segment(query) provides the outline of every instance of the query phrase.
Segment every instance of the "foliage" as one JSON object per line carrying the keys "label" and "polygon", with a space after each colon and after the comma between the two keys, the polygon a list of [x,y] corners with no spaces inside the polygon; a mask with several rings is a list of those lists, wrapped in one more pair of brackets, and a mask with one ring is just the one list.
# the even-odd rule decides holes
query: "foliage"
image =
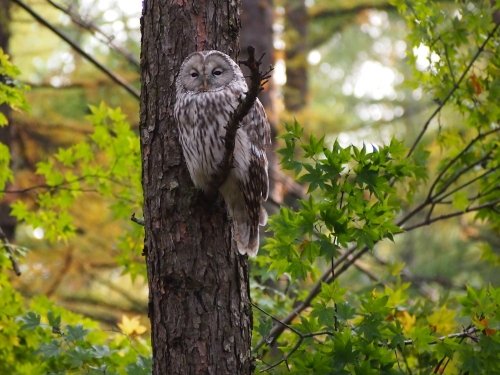
{"label": "foliage", "polygon": [[[16,80],[20,73],[16,66],[11,63],[7,54],[0,48],[0,106],[7,106],[13,109],[22,110],[27,110],[28,106],[23,93],[28,89],[27,86],[20,83]],[[10,155],[10,151],[7,146],[0,142],[0,198],[3,196],[2,192],[7,182],[12,181],[13,177],[10,165],[11,160]],[[8,123],[7,118],[4,113],[0,112],[0,127],[6,126]]]}
{"label": "foliage", "polygon": [[[478,4],[464,3],[462,7],[443,9],[443,4],[422,1],[402,2],[397,4],[411,25],[410,44],[430,46],[429,65],[416,73],[416,82],[435,96],[437,107],[429,116],[416,139],[408,147],[393,138],[385,145],[341,146],[338,141],[304,136],[302,127],[298,123],[289,124],[283,136],[282,165],[309,187],[309,196],[299,202],[296,209],[281,208],[279,214],[271,217],[269,227],[272,233],[258,258],[254,294],[256,314],[254,341],[259,371],[272,373],[329,374],[469,373],[486,374],[498,372],[500,333],[498,316],[499,289],[489,285],[487,279],[481,281],[479,287],[466,286],[466,291],[449,291],[438,299],[426,294],[417,278],[413,278],[404,263],[384,263],[373,250],[383,245],[386,239],[396,241],[397,237],[439,221],[460,217],[466,222],[481,221],[483,229],[498,230],[499,180],[498,159],[498,101],[496,97],[499,64],[498,53],[497,24],[484,21],[493,19],[490,2]],[[497,265],[495,253],[485,243],[485,267]],[[368,252],[379,265],[376,273],[359,259]],[[473,12],[470,18],[449,17],[456,12],[463,15],[466,8]],[[372,284],[355,277],[353,267],[367,276]],[[426,138],[435,128],[437,132],[437,145]],[[447,117],[441,117],[446,105]],[[350,278],[344,284],[340,276]]]}
{"label": "foliage", "polygon": [[149,374],[151,365],[149,342],[139,337],[133,337],[120,332],[106,332],[99,328],[98,324],[55,305],[42,295],[31,300],[28,305],[22,296],[14,290],[7,277],[7,270],[10,264],[4,251],[0,255],[0,295],[3,305],[0,315],[0,374],[65,374],[76,373],[103,374]]}
{"label": "foliage", "polygon": [[27,202],[19,200],[12,205],[12,213],[19,221],[23,221],[35,228],[40,227],[44,229],[47,238],[52,241],[68,240],[74,236],[76,231],[74,207],[79,199],[86,199],[85,195],[93,194],[109,200],[109,206],[113,220],[120,222],[126,228],[117,247],[121,250],[119,260],[122,266],[134,276],[145,273],[139,263],[130,262],[130,258],[138,257],[138,245],[143,235],[141,227],[131,223],[130,218],[132,212],[140,212],[142,201],[140,185],[140,161],[138,136],[132,130],[120,108],[112,109],[102,103],[99,107],[90,106],[91,113],[87,118],[93,125],[93,133],[83,141],[66,148],[60,148],[53,157],[46,161],[42,161],[37,164],[36,172],[46,182],[36,187],[40,190],[36,196],[34,205],[30,207]]}
{"label": "foliage", "polygon": [[[287,274],[291,281],[285,293],[254,285],[258,304],[269,309],[261,311],[253,340],[259,349],[266,338],[274,342],[280,334],[270,329],[272,324],[287,328],[276,345],[281,357],[261,351],[262,369],[281,374],[286,364],[293,373],[312,373],[405,373],[414,370],[427,374],[435,369],[472,367],[471,372],[487,374],[496,369],[498,353],[484,347],[499,346],[498,315],[494,306],[498,303],[499,290],[492,287],[476,290],[470,287],[466,296],[456,295],[447,297],[437,305],[409,291],[410,283],[402,281],[400,274],[405,265],[396,264],[380,277],[376,276],[376,285],[367,287],[360,292],[344,288],[335,280],[354,263],[348,258],[359,257],[383,239],[394,240],[394,235],[405,232],[403,225],[413,214],[406,215],[403,219],[397,217],[401,208],[412,202],[413,194],[404,186],[424,186],[427,179],[425,154],[408,157],[408,149],[394,138],[388,146],[374,147],[369,153],[364,145],[361,149],[354,146],[342,148],[336,141],[330,146],[312,136],[307,140],[302,140],[302,128],[296,123],[287,127],[287,132],[282,137],[286,146],[279,151],[283,156],[283,166],[298,174],[298,179],[308,184],[310,196],[299,202],[299,209],[282,208],[279,213],[271,218],[269,226],[273,233],[256,262],[275,276]],[[281,316],[285,310],[291,311],[294,296],[311,301],[289,321],[281,322],[269,314]],[[445,162],[438,171],[438,179],[431,185],[429,195],[434,196],[433,187],[451,185],[440,181],[447,166]],[[311,281],[316,282],[312,292],[305,294],[303,288]],[[494,210],[489,209],[479,217],[496,216]],[[447,196],[452,197],[462,191],[455,188]],[[495,197],[489,197],[492,208],[498,204]],[[475,182],[480,196],[484,185]],[[416,205],[419,211],[433,202]],[[483,175],[483,170],[476,170],[474,175]],[[491,147],[487,142],[482,144],[483,149]],[[300,147],[302,158],[296,158]],[[473,203],[467,197],[467,208]],[[266,283],[274,278],[267,275]],[[466,308],[472,302],[474,309]],[[458,334],[446,337],[458,330]]]}
{"label": "foliage", "polygon": [[275,235],[266,242],[267,255],[256,259],[260,263],[270,265],[270,269],[279,273],[288,272],[294,277],[303,278],[312,271],[312,266],[320,257],[327,261],[338,255],[338,250],[354,243],[359,247],[365,246],[372,248],[375,243],[385,238],[392,239],[401,229],[393,223],[399,211],[402,201],[393,183],[394,179],[403,182],[408,177],[421,178],[421,167],[411,162],[405,156],[405,147],[396,140],[392,140],[390,145],[380,147],[368,153],[366,145],[361,148],[353,146],[342,148],[336,140],[331,147],[325,147],[323,138],[318,140],[313,136],[301,146],[305,162],[297,161],[295,153],[296,144],[302,133],[302,128],[296,123],[287,128],[287,132],[282,136],[287,146],[279,152],[283,155],[283,166],[300,174],[298,180],[309,185],[309,198],[300,202],[300,209],[295,211],[290,208],[281,208],[279,215],[271,219],[269,227]]}
{"label": "foliage", "polygon": [[[144,333],[143,327],[124,323],[122,332],[104,332],[97,323],[57,306],[44,296],[35,297],[28,302],[11,284],[8,270],[11,264],[7,252],[1,250],[0,255],[0,298],[3,304],[0,315],[0,373],[5,374],[87,373],[96,374],[114,373],[119,374],[147,374],[151,372],[150,344],[138,335]],[[48,235],[54,238],[68,238],[74,229],[68,209],[79,195],[92,187],[102,195],[120,194],[123,200],[116,200],[112,210],[118,220],[126,211],[140,190],[137,181],[133,187],[124,183],[127,179],[141,181],[129,171],[137,171],[138,155],[138,140],[118,108],[114,110],[102,105],[91,109],[92,115],[88,117],[95,125],[95,130],[87,142],[82,142],[66,149],[60,149],[51,161],[39,163],[37,170],[45,178],[46,184],[40,187],[49,190],[38,195],[38,211],[32,211],[20,200],[14,204],[14,211],[20,219],[28,220],[32,225],[40,225],[48,229]],[[15,109],[26,109],[27,105],[23,93],[24,87],[12,81],[19,72],[0,50],[0,73],[9,79],[11,84],[0,83],[0,100]],[[7,162],[2,169],[8,177],[12,175],[8,161],[4,154],[9,155],[9,150],[1,148],[0,154]],[[112,183],[120,187],[114,190]],[[136,323],[134,317],[131,322]]]}

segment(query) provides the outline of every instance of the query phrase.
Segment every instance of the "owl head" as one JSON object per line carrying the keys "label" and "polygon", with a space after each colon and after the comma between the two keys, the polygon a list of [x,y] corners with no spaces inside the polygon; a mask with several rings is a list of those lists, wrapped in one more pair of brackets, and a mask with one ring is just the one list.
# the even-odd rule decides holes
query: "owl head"
{"label": "owl head", "polygon": [[244,80],[240,67],[227,55],[217,50],[208,50],[195,52],[186,57],[181,66],[177,82],[177,88],[184,91],[199,92],[208,92],[217,91],[222,89],[235,80],[239,81]]}

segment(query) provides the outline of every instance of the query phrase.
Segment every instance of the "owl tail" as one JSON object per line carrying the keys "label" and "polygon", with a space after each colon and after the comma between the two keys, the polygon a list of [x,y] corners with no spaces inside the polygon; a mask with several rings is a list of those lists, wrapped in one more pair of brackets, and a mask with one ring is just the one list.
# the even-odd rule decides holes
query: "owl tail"
{"label": "owl tail", "polygon": [[240,222],[236,220],[233,220],[233,235],[236,241],[239,253],[243,255],[256,256],[259,246],[259,236],[258,225],[253,225],[249,223],[245,222]]}
{"label": "owl tail", "polygon": [[233,235],[235,239],[239,253],[243,255],[247,254],[252,257],[256,256],[259,248],[259,225],[264,226],[267,222],[267,212],[261,206],[260,210],[258,223],[256,220],[252,220],[246,215],[241,215],[233,214]]}

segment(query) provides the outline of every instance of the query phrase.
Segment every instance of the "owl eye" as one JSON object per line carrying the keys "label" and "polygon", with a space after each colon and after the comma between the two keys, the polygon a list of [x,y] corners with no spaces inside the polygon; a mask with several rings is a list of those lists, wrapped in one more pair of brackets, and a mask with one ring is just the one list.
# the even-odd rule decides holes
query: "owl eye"
{"label": "owl eye", "polygon": [[192,72],[191,75],[191,77],[195,78],[198,77],[199,74],[196,72]]}
{"label": "owl eye", "polygon": [[212,72],[213,75],[218,76],[222,74],[222,70],[220,69],[214,69]]}

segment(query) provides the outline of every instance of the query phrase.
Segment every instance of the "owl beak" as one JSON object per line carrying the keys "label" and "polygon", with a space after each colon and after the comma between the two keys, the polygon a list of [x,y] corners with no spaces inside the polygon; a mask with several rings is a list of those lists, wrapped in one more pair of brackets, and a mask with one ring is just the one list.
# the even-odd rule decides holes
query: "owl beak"
{"label": "owl beak", "polygon": [[205,77],[203,77],[203,81],[202,88],[203,91],[207,91],[208,87],[208,85],[207,78]]}

